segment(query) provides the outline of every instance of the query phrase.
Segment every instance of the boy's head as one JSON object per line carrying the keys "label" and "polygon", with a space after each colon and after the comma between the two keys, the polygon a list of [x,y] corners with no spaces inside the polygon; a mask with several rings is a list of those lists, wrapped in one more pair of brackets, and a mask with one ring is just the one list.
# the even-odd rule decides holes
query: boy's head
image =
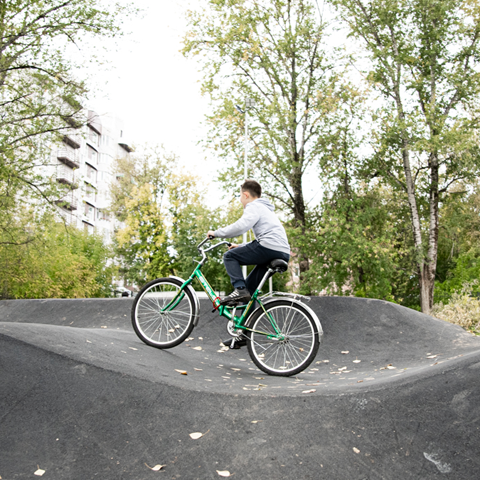
{"label": "boy's head", "polygon": [[252,201],[257,199],[261,197],[262,189],[260,184],[254,180],[247,179],[241,186],[241,193],[240,200],[244,207]]}

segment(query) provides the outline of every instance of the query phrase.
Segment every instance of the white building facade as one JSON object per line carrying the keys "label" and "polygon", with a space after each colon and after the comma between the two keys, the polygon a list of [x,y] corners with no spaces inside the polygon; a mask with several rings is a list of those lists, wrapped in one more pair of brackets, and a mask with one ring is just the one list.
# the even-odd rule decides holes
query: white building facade
{"label": "white building facade", "polygon": [[116,221],[107,212],[110,202],[109,191],[111,182],[114,180],[112,172],[114,159],[129,157],[133,150],[130,144],[126,141],[123,129],[123,121],[114,115],[106,114],[101,116],[89,110],[87,124],[81,131],[67,134],[57,149],[52,151],[52,162],[56,170],[56,178],[57,182],[67,185],[69,190],[57,203],[60,213],[67,223],[90,232],[96,231],[101,234],[106,242],[110,243],[116,226]]}

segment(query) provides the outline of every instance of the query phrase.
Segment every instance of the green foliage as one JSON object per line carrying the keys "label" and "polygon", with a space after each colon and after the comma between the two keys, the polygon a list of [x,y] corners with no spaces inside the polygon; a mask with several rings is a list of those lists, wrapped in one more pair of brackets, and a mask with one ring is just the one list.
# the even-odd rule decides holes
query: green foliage
{"label": "green foliage", "polygon": [[125,198],[126,219],[124,227],[118,231],[116,236],[118,244],[117,252],[122,258],[124,278],[135,284],[140,284],[161,277],[168,276],[171,272],[171,257],[168,251],[168,240],[165,220],[155,194],[155,190],[152,184],[147,183],[138,187],[134,186],[131,193],[131,198]]}
{"label": "green foliage", "polygon": [[473,281],[463,284],[460,291],[453,293],[447,305],[442,302],[436,303],[433,308],[431,314],[436,317],[461,326],[465,329],[478,332],[480,324],[480,302],[478,297],[472,297],[471,294],[474,290],[478,293],[480,289],[478,283],[478,278]]}
{"label": "green foliage", "polygon": [[315,216],[305,235],[295,235],[294,231],[290,237],[295,239],[295,243],[304,242],[304,248],[310,251],[311,265],[301,289],[309,289],[317,293],[323,291],[329,294],[340,295],[351,295],[403,302],[405,294],[402,283],[408,283],[402,267],[409,263],[409,252],[402,237],[402,210],[388,190],[372,189],[346,195],[338,190],[325,199]]}
{"label": "green foliage", "polygon": [[210,0],[201,12],[189,14],[190,29],[185,38],[184,55],[199,56],[204,74],[203,90],[212,99],[213,111],[208,118],[212,129],[206,143],[229,163],[219,179],[230,189],[237,186],[243,171],[245,117],[236,112],[236,103],[245,109],[244,98],[252,98],[257,106],[248,109],[249,125],[249,137],[253,146],[249,151],[249,176],[262,182],[266,194],[277,202],[293,219],[296,226],[303,227],[307,223],[303,184],[305,176],[317,171],[319,160],[330,146],[342,121],[347,119],[341,126],[347,125],[351,106],[358,100],[359,92],[344,81],[342,68],[332,60],[341,58],[338,52],[328,54],[324,35],[325,26],[318,16],[317,7],[313,1],[305,0],[290,2],[279,0],[246,1]]}
{"label": "green foliage", "polygon": [[480,10],[477,2],[445,0],[433,2],[429,0],[331,0],[348,26],[352,35],[361,41],[371,60],[366,75],[373,89],[380,93],[385,103],[377,111],[378,127],[373,130],[372,144],[375,150],[367,169],[384,182],[388,182],[407,200],[410,207],[412,236],[415,249],[422,310],[428,313],[432,305],[438,248],[439,207],[453,185],[460,180],[473,180],[479,171],[478,124],[479,109],[480,75],[478,68],[480,56]]}
{"label": "green foliage", "polygon": [[[1,280],[0,291],[1,297],[18,299],[29,298],[82,298],[111,296],[110,288],[116,269],[111,263],[112,254],[99,235],[90,235],[57,221],[49,214],[37,220],[31,212],[21,212],[18,222],[13,228],[17,234],[17,244],[13,245],[7,241],[0,243],[0,276]],[[1,241],[6,236],[0,236]]]}

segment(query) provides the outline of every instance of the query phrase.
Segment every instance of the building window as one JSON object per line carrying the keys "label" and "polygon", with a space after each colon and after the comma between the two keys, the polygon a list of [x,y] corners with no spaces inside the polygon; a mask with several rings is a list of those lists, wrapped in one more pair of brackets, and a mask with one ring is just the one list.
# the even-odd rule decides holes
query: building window
{"label": "building window", "polygon": [[95,150],[91,147],[87,145],[87,158],[89,163],[96,165],[98,162],[98,154],[96,150]]}
{"label": "building window", "polygon": [[84,228],[85,231],[90,234],[94,233],[94,227],[91,225],[85,222],[83,222]]}
{"label": "building window", "polygon": [[96,132],[93,129],[89,128],[88,137],[89,143],[90,143],[95,146],[98,147],[100,142],[100,135]]}
{"label": "building window", "polygon": [[95,219],[95,207],[85,202],[84,205],[84,215],[88,221],[94,223]]}
{"label": "building window", "polygon": [[87,177],[90,182],[96,184],[97,180],[97,170],[96,170],[92,167],[90,165],[86,165],[87,169]]}
{"label": "building window", "polygon": [[93,203],[97,202],[96,201],[96,197],[97,193],[96,189],[92,186],[88,184],[85,184],[85,198],[89,201]]}

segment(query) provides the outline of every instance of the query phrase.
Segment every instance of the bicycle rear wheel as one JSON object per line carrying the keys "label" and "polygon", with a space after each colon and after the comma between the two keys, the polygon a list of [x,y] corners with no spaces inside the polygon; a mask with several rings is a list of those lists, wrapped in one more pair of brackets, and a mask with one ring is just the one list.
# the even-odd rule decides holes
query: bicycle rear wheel
{"label": "bicycle rear wheel", "polygon": [[[265,305],[265,310],[259,309],[254,313],[247,326],[254,331],[248,331],[247,336],[249,337],[248,346],[249,353],[254,363],[263,371],[271,375],[282,376],[289,376],[299,373],[309,366],[316,356],[320,344],[317,324],[309,311],[303,308],[301,304],[286,300],[274,300]],[[283,339],[274,338],[278,335],[272,322],[274,322]]]}
{"label": "bicycle rear wheel", "polygon": [[160,278],[150,282],[143,287],[136,297],[132,307],[131,318],[133,327],[138,337],[147,345],[162,349],[171,348],[183,342],[190,334],[194,326],[195,308],[195,303],[191,292],[187,288],[174,300],[181,289],[182,281],[174,278]]}

